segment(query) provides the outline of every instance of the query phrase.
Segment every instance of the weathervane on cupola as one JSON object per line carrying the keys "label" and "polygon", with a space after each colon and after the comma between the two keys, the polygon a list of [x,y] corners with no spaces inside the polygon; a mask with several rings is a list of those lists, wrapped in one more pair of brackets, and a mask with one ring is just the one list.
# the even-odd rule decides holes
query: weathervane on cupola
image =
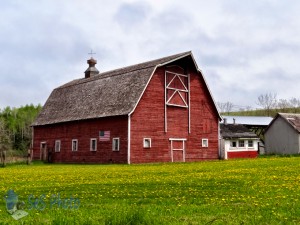
{"label": "weathervane on cupola", "polygon": [[88,60],[87,61],[87,62],[89,65],[88,69],[85,72],[85,78],[89,78],[95,75],[98,75],[99,73],[98,69],[95,66],[96,63],[97,65],[97,59],[96,61],[93,57],[92,58],[93,54],[97,54],[91,50],[91,52],[87,54],[90,54],[91,56],[92,57]]}

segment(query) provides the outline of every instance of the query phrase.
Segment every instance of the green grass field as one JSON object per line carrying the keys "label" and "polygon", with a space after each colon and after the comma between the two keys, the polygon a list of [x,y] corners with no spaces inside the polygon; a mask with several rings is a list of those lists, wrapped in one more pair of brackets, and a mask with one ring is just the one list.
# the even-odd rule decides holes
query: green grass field
{"label": "green grass field", "polygon": [[[46,164],[35,162],[31,165],[9,165],[4,168],[0,168],[0,191],[3,197],[10,188],[18,194],[19,200],[25,202],[24,209],[29,215],[17,221],[7,213],[4,199],[0,197],[0,224],[160,224],[300,224],[300,157],[271,157],[248,160],[218,161],[212,161],[193,163],[179,163],[136,165],[68,165]],[[54,196],[59,194],[61,199],[66,199],[65,205],[59,205]],[[76,198],[78,209],[74,209]]]}

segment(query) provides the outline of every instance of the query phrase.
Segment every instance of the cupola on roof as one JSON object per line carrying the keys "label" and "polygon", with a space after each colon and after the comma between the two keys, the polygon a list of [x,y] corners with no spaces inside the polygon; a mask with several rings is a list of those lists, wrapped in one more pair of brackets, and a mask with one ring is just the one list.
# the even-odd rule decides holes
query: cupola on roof
{"label": "cupola on roof", "polygon": [[98,69],[95,66],[96,63],[97,65],[97,60],[96,60],[92,57],[88,60],[87,61],[87,62],[89,65],[88,69],[85,72],[85,78],[90,78],[91,76],[98,75],[99,73]]}

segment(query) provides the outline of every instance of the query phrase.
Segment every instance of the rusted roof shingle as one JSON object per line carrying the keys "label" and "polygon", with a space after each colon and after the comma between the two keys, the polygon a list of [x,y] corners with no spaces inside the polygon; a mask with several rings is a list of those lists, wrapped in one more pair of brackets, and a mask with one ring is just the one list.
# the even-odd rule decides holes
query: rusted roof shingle
{"label": "rusted roof shingle", "polygon": [[[278,116],[282,117],[282,118],[290,124],[294,129],[300,133],[300,114],[284,113],[278,113]],[[275,117],[274,121],[276,119]]]}

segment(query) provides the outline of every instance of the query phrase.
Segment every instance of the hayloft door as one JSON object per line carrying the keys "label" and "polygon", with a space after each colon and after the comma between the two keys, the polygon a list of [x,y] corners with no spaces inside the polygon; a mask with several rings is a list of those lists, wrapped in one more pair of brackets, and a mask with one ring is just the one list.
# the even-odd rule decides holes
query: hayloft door
{"label": "hayloft door", "polygon": [[171,161],[174,162],[185,162],[185,143],[186,139],[182,138],[171,138],[169,139],[171,143],[170,142]]}
{"label": "hayloft door", "polygon": [[40,149],[40,159],[43,161],[47,161],[47,146],[46,142],[41,142]]}

